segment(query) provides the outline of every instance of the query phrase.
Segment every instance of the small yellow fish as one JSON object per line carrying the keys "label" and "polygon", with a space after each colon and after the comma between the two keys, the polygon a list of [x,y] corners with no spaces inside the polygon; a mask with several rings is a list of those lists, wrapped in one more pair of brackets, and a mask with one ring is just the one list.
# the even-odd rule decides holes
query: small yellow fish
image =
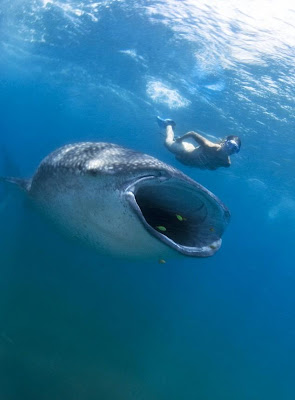
{"label": "small yellow fish", "polygon": [[156,226],[156,228],[160,231],[165,232],[167,229],[163,226]]}
{"label": "small yellow fish", "polygon": [[218,247],[214,245],[210,245],[209,247],[214,250],[215,249]]}
{"label": "small yellow fish", "polygon": [[214,232],[214,228],[212,227],[211,227],[208,229],[212,232]]}
{"label": "small yellow fish", "polygon": [[187,219],[178,214],[176,214],[176,218],[180,221],[184,221]]}
{"label": "small yellow fish", "polygon": [[167,262],[163,259],[159,259],[158,261],[160,264],[164,264]]}

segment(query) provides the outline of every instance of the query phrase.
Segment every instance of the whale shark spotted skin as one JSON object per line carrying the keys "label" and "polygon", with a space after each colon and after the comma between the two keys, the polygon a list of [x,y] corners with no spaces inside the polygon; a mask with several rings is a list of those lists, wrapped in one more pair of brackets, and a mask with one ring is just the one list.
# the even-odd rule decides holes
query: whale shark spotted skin
{"label": "whale shark spotted skin", "polygon": [[151,156],[110,143],[83,142],[64,146],[49,154],[40,164],[32,178],[26,181],[16,178],[6,178],[6,180],[21,186],[43,211],[65,231],[97,248],[101,253],[128,258],[157,258],[161,259],[179,254],[194,257],[205,257],[213,255],[221,246],[221,237],[229,221],[230,216],[229,212],[219,199],[205,188],[178,170]]}

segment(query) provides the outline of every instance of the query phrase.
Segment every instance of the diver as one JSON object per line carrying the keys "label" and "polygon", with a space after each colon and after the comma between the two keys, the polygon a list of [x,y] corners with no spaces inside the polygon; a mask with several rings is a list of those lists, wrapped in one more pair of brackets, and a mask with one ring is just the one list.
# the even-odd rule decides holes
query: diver
{"label": "diver", "polygon": [[[165,145],[169,151],[175,154],[177,160],[186,165],[203,169],[215,170],[220,167],[229,167],[231,164],[230,156],[240,151],[241,141],[239,137],[234,135],[226,136],[220,143],[215,143],[208,140],[197,132],[191,131],[178,138],[175,138],[173,129],[176,125],[174,121],[170,119],[163,119],[157,116],[157,121],[160,128],[165,129],[166,136]],[[185,139],[193,139],[198,145],[198,147],[189,142]]]}

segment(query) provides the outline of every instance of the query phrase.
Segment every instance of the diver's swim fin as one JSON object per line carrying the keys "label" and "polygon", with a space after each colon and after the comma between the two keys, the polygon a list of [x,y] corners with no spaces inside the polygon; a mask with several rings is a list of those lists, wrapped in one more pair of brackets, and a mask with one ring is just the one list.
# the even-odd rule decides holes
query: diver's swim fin
{"label": "diver's swim fin", "polygon": [[167,126],[171,125],[173,127],[177,126],[176,125],[176,123],[171,119],[163,119],[158,116],[157,117],[157,122],[160,128],[165,129]]}

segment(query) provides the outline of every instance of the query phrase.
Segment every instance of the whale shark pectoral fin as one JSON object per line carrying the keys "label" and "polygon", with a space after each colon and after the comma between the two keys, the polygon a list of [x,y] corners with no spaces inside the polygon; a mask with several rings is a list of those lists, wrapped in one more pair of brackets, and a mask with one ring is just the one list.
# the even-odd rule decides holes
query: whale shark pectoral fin
{"label": "whale shark pectoral fin", "polygon": [[28,191],[30,187],[31,181],[32,180],[28,180],[14,177],[0,177],[0,182],[2,182],[12,184],[17,186],[26,191]]}

